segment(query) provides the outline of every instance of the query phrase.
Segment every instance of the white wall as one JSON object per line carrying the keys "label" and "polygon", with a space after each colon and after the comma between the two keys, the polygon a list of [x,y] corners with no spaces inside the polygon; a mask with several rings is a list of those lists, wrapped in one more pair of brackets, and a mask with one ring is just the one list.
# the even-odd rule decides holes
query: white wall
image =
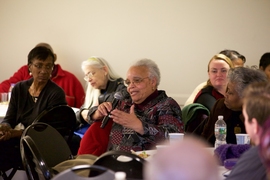
{"label": "white wall", "polygon": [[213,55],[224,49],[235,49],[247,57],[247,65],[258,65],[258,60],[263,53],[269,51],[270,33],[270,0],[164,0],[68,0],[49,0],[45,1],[29,0],[0,0],[0,81],[8,78],[21,66],[27,62],[27,54],[38,42],[46,42],[51,44],[58,56],[57,62],[61,64],[63,68],[74,73],[84,84],[80,65],[82,61],[93,55],[104,57],[120,75],[124,77],[130,63],[137,59],[146,57],[155,60],[160,67],[162,75],[160,89],[164,89],[182,105],[197,84],[207,79],[207,63]]}

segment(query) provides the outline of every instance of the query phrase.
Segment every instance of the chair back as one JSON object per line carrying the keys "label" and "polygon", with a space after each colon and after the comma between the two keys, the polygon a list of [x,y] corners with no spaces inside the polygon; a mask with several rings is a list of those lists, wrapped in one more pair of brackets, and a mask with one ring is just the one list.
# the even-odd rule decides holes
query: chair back
{"label": "chair back", "polygon": [[186,106],[182,109],[182,117],[184,124],[184,129],[187,134],[189,133],[200,136],[202,132],[207,119],[210,113],[208,109],[204,106],[201,104],[197,103],[193,103]]}
{"label": "chair back", "polygon": [[49,125],[44,123],[35,123],[26,128],[21,138],[20,147],[21,145],[21,153],[23,164],[27,173],[28,179],[51,179],[54,173],[52,167],[61,162],[73,158],[71,152],[68,145],[62,135],[55,129]]}
{"label": "chair back", "polygon": [[[52,180],[114,180],[115,174],[115,172],[107,168],[101,166],[93,165],[79,165],[74,167],[73,167],[62,172],[56,175]],[[86,171],[84,170],[88,170],[88,176],[90,175],[89,173],[92,172],[92,175],[94,171],[96,175],[90,177],[80,176],[79,173],[80,171]],[[78,173],[76,173],[77,171]]]}
{"label": "chair back", "polygon": [[[128,152],[120,151],[109,151],[103,154],[95,160],[94,165],[97,165],[105,167],[110,169],[116,172],[121,171],[125,172],[126,174],[127,179],[135,179],[139,180],[143,179],[143,171],[144,165],[146,162],[144,159],[134,154]],[[89,173],[92,175],[93,172]]]}
{"label": "chair back", "polygon": [[65,137],[68,143],[70,143],[71,140],[76,126],[76,116],[72,108],[66,105],[58,105],[46,110],[45,110],[40,114],[38,116],[34,121],[33,123],[42,122],[48,124],[56,129],[61,135]]}

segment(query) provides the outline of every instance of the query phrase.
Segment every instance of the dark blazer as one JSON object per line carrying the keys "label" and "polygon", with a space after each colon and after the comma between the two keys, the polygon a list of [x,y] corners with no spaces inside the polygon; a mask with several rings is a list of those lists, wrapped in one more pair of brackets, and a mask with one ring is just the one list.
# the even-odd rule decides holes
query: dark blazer
{"label": "dark blazer", "polygon": [[[100,104],[104,102],[111,102],[113,101],[115,92],[117,92],[126,89],[126,87],[123,82],[123,80],[124,79],[120,78],[115,81],[108,81],[107,86],[105,90],[101,90],[101,94],[98,98],[99,105]],[[86,109],[88,109],[83,106],[82,106],[79,111],[76,112],[76,115],[77,121],[83,124],[86,124],[86,122],[81,115],[81,112]],[[97,110],[98,106],[93,106],[95,107],[89,108],[88,117],[88,123],[91,124],[94,122],[90,118],[92,114]]]}

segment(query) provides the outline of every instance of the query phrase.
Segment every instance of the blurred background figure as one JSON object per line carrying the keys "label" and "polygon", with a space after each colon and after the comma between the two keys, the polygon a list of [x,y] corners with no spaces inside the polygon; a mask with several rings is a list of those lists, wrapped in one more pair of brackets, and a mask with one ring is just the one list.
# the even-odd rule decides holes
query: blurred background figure
{"label": "blurred background figure", "polygon": [[270,52],[268,52],[262,55],[259,63],[259,67],[267,76],[270,82]]}
{"label": "blurred background figure", "polygon": [[223,115],[225,121],[227,126],[226,142],[232,144],[236,144],[236,138],[235,133],[246,133],[244,121],[244,118],[242,114],[243,96],[243,92],[246,87],[250,84],[256,82],[266,82],[267,78],[265,74],[260,71],[260,70],[242,67],[238,67],[230,69],[228,76],[228,83],[225,98],[219,99],[215,104],[211,111],[203,130],[201,136],[207,140],[213,147],[215,140],[214,129],[215,123],[217,120],[219,115]]}
{"label": "blurred background figure", "polygon": [[220,179],[218,172],[218,164],[217,160],[209,150],[204,147],[209,146],[198,139],[187,137],[183,141],[179,141],[165,148],[158,150],[156,154],[152,157],[146,165],[144,170],[144,174],[145,180],[207,180],[216,180]]}
{"label": "blurred background figure", "polygon": [[[80,82],[76,77],[76,76],[69,72],[65,70],[63,70],[59,64],[55,64],[52,71],[50,79],[54,82],[64,90],[66,96],[66,100],[69,106],[74,107],[80,108],[82,106],[84,99],[85,95],[84,90]],[[0,83],[0,93],[3,92],[8,92],[10,88],[11,84],[15,84],[21,81],[29,79],[33,76],[30,74],[28,65],[24,65],[15,73],[8,79]],[[57,57],[52,48],[49,44],[45,43],[40,43],[35,46],[37,47],[41,46],[49,49],[53,52],[55,61],[56,61]]]}
{"label": "blurred background figure", "polygon": [[243,94],[243,114],[245,121],[245,128],[251,140],[254,147],[252,147],[241,156],[236,165],[231,172],[227,179],[229,180],[248,179],[252,180],[255,179],[266,179],[266,167],[269,171],[270,167],[269,155],[270,135],[269,131],[270,123],[269,119],[270,117],[270,82],[261,82],[259,83],[253,83],[248,86],[245,90]]}
{"label": "blurred background figure", "polygon": [[[246,60],[245,56],[241,55],[241,54],[234,50],[231,50],[227,49],[220,52],[218,53],[221,54],[222,54],[229,58],[233,64],[233,67],[243,67]],[[184,106],[186,106],[194,102],[194,100],[196,96],[201,89],[207,85],[207,82],[202,82],[204,83],[199,84],[193,91],[185,103]],[[208,68],[209,70],[209,65]]]}
{"label": "blurred background figure", "polygon": [[[25,128],[32,124],[32,123],[40,113],[49,108],[59,105],[66,105],[65,93],[64,93],[63,89],[50,80],[50,77],[52,73],[54,68],[55,56],[51,50],[43,46],[37,46],[30,51],[28,55],[28,62],[27,69],[31,74],[32,78],[27,80],[18,82],[12,90],[12,94],[6,114],[3,121],[0,125],[0,169],[5,171],[11,168],[17,167],[22,164],[21,160],[20,149],[20,138]],[[20,122],[21,126],[20,127],[16,127]],[[54,138],[52,137],[43,137],[46,138]]]}

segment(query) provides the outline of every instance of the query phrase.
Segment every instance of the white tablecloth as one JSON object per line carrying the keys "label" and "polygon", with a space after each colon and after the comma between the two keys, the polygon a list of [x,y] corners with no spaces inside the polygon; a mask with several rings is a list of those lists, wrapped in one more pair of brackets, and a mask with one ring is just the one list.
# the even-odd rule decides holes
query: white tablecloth
{"label": "white tablecloth", "polygon": [[0,104],[0,122],[2,122],[4,117],[5,117],[8,106],[9,105],[6,105]]}

